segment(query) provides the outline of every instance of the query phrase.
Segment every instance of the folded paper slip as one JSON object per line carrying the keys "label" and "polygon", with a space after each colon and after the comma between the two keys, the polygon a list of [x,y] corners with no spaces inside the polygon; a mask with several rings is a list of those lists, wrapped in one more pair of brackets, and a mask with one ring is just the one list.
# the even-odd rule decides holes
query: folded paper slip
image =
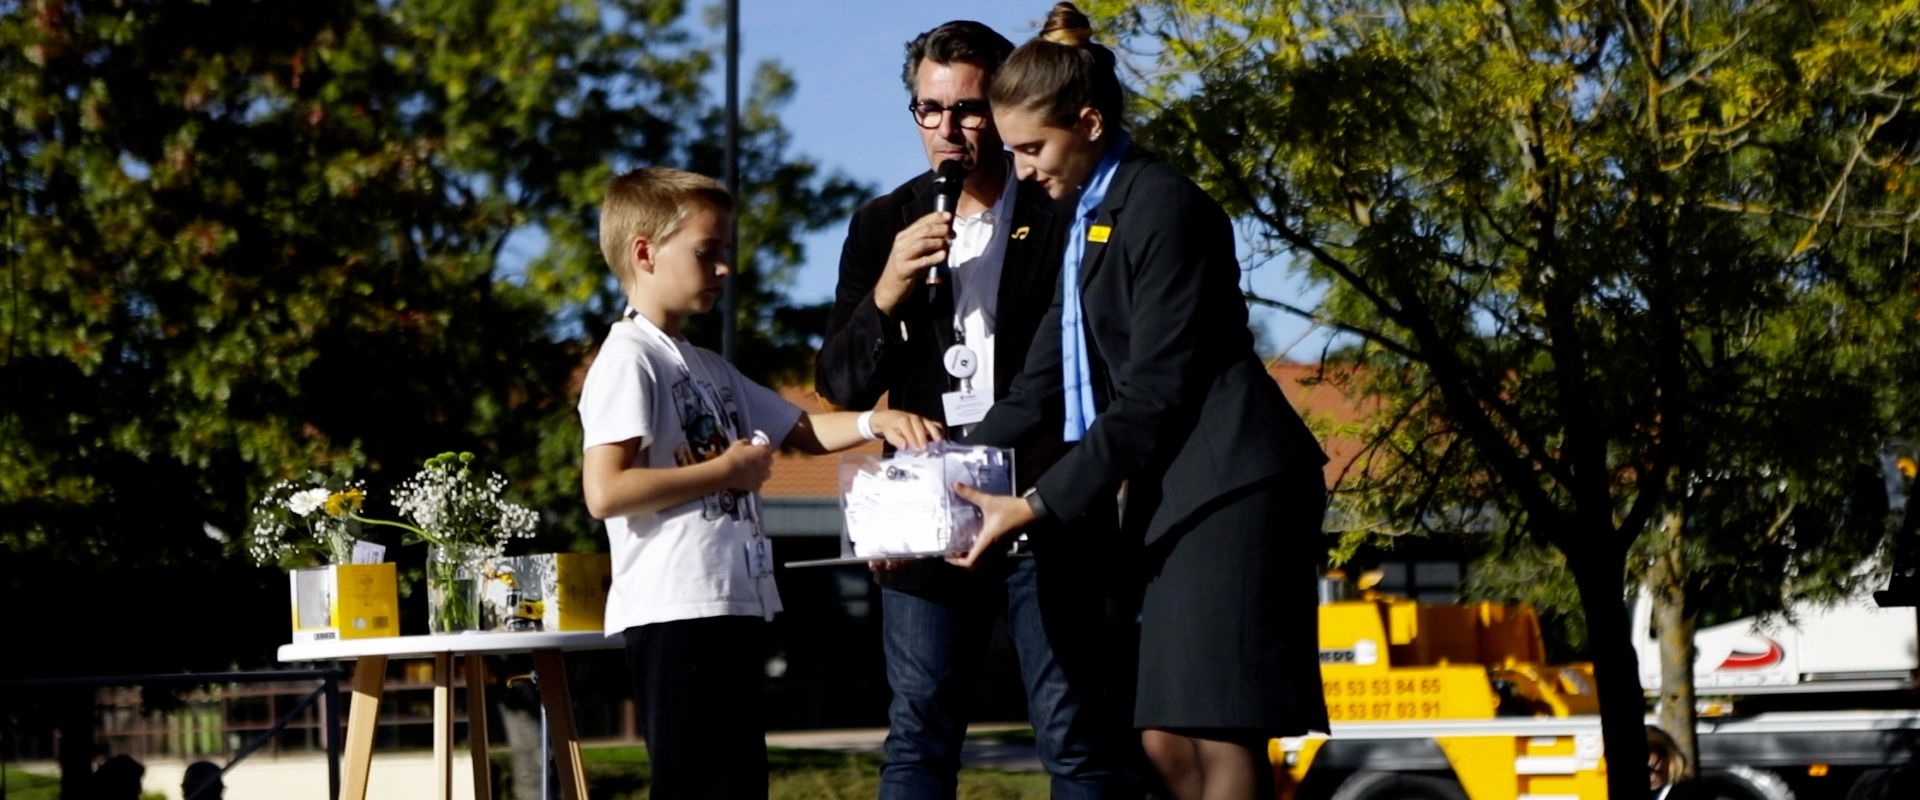
{"label": "folded paper slip", "polygon": [[939,441],[922,452],[897,452],[891,456],[842,456],[839,466],[843,526],[840,558],[787,562],[788,567],[858,563],[866,561],[950,556],[968,551],[984,521],[979,508],[957,496],[951,487],[961,483],[995,494],[1012,494],[1013,480],[1013,451],[995,447],[957,445]]}

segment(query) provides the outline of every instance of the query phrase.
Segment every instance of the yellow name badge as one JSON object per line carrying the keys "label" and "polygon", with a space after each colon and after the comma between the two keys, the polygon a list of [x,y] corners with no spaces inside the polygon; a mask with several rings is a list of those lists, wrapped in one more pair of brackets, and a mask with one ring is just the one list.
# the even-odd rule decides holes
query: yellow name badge
{"label": "yellow name badge", "polygon": [[1108,242],[1111,230],[1110,226],[1100,225],[1094,225],[1089,229],[1088,236],[1088,241],[1095,243],[1103,243]]}

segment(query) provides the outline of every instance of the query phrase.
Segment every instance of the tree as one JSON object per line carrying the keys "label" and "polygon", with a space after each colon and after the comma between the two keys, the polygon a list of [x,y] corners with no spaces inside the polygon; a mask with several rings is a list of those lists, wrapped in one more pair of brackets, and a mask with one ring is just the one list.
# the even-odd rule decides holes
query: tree
{"label": "tree", "polygon": [[[1606,748],[1615,763],[1638,763],[1644,707],[1623,602],[1628,555],[1643,533],[1659,525],[1679,536],[1705,481],[1723,498],[1789,466],[1808,502],[1834,496],[1818,467],[1842,461],[1834,449],[1875,441],[1885,403],[1873,386],[1884,365],[1872,351],[1890,300],[1908,297],[1915,183],[1910,142],[1891,135],[1910,98],[1915,4],[1728,2],[1665,3],[1309,0],[1285,3],[1160,2],[1088,4],[1114,13],[1146,62],[1142,139],[1198,176],[1264,246],[1258,257],[1281,257],[1329,287],[1319,312],[1356,337],[1357,388],[1383,401],[1368,510],[1402,528],[1454,528],[1485,519],[1556,548],[1577,585],[1599,686]],[[1822,417],[1824,441],[1789,437],[1824,392],[1850,401]],[[1636,770],[1613,769],[1609,788],[1623,798],[1645,789]],[[1779,499],[1755,495],[1722,517],[1728,525]]]}
{"label": "tree", "polygon": [[[548,549],[584,547],[599,537],[578,510],[578,438],[571,383],[619,302],[594,240],[600,189],[615,168],[665,162],[718,174],[718,113],[700,85],[715,61],[682,22],[682,2],[539,0],[518,3],[190,1],[41,0],[0,4],[0,172],[6,190],[4,296],[0,306],[0,530],[5,593],[32,607],[15,620],[16,635],[75,643],[5,667],[8,673],[60,674],[221,669],[265,662],[285,635],[284,576],[249,564],[238,544],[251,498],[275,480],[318,468],[363,477],[378,499],[434,452],[480,450],[514,480],[517,498],[546,512]],[[847,211],[862,188],[789,155],[775,114],[791,82],[770,67],[759,73],[743,136],[740,284],[743,351],[768,375],[794,350],[780,327],[784,274],[799,257],[797,235]]]}

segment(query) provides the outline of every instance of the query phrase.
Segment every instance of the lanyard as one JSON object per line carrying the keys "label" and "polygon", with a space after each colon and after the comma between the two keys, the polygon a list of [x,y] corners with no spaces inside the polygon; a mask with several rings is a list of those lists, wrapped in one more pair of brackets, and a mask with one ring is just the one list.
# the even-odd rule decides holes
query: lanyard
{"label": "lanyard", "polygon": [[[668,335],[635,309],[629,307],[624,316],[639,328],[643,336],[653,340],[657,349],[665,350],[683,379],[715,419],[729,444],[743,437],[739,418],[731,413],[716,390],[717,385],[705,369],[681,350],[682,340]],[[765,536],[761,526],[757,494],[753,492],[730,492],[741,511],[741,517],[752,525],[752,539],[759,540]],[[691,421],[682,419],[680,424],[684,425]]]}
{"label": "lanyard", "polygon": [[730,442],[743,437],[738,419],[728,413],[725,405],[716,391],[717,384],[704,368],[690,360],[681,348],[682,340],[668,335],[635,309],[629,308],[624,316],[639,328],[645,336],[654,340],[657,348],[666,351],[681,376],[715,417]]}

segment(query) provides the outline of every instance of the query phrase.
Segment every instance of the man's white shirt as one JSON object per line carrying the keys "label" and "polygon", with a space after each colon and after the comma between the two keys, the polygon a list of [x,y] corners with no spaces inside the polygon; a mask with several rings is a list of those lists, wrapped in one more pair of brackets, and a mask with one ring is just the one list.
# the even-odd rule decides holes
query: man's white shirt
{"label": "man's white shirt", "polygon": [[976,356],[977,370],[969,380],[972,391],[986,398],[994,398],[994,338],[998,289],[1007,247],[1007,235],[996,235],[1002,228],[1000,222],[1010,219],[1017,184],[1010,166],[999,197],[992,206],[972,215],[954,218],[954,237],[949,250],[949,267],[956,283],[955,314],[958,319],[958,332]]}

